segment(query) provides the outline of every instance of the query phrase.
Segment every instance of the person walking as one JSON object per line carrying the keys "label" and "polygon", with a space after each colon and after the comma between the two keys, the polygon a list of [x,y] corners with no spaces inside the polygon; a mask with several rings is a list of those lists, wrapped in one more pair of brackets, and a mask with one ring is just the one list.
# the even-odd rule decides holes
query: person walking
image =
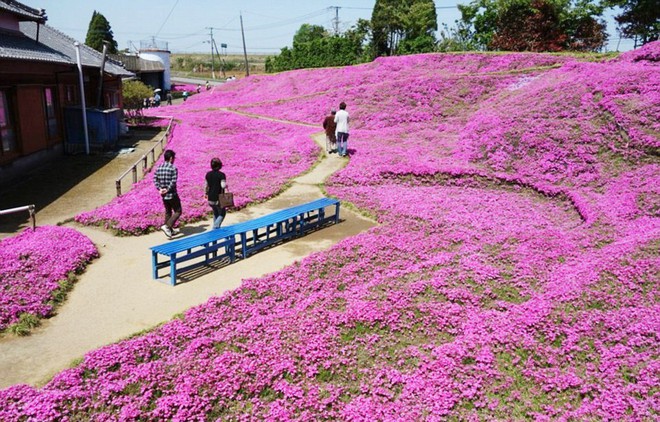
{"label": "person walking", "polygon": [[174,166],[175,156],[175,152],[169,149],[164,152],[164,162],[159,165],[155,172],[154,179],[154,184],[160,193],[165,210],[165,224],[160,228],[170,240],[175,235],[179,232],[174,230],[174,225],[181,215],[182,211],[181,202],[177,192],[178,169]]}
{"label": "person walking", "polygon": [[220,171],[222,167],[222,162],[218,157],[212,159],[210,164],[211,170],[207,172],[205,177],[206,181],[205,196],[206,199],[213,212],[214,219],[213,222],[212,229],[219,229],[226,215],[226,209],[220,206],[218,199],[219,194],[224,192],[227,186],[226,179],[226,175]]}
{"label": "person walking", "polygon": [[347,156],[347,142],[349,135],[349,120],[350,120],[348,112],[346,110],[346,102],[341,102],[339,106],[340,110],[336,114],[334,118],[334,122],[336,123],[337,139],[337,148],[339,156]]}
{"label": "person walking", "polygon": [[172,105],[172,95],[170,90],[169,90],[167,91],[166,92],[166,97],[167,105]]}
{"label": "person walking", "polygon": [[330,115],[326,116],[323,122],[323,127],[325,131],[326,137],[326,152],[329,154],[336,150],[336,125],[335,120],[336,110],[332,109]]}

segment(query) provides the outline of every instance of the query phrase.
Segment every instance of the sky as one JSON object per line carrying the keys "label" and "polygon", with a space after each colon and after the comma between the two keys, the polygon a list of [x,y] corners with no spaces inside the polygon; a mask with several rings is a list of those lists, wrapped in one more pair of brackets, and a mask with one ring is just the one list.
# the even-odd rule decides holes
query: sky
{"label": "sky", "polygon": [[[24,4],[37,9],[45,8],[48,19],[47,24],[83,43],[93,11],[101,12],[109,22],[119,48],[137,52],[142,42],[149,44],[154,40],[174,53],[211,52],[212,39],[220,53],[242,54],[241,16],[247,54],[276,54],[285,46],[291,46],[294,34],[303,23],[319,25],[333,31],[338,23],[338,30],[343,31],[354,25],[359,18],[370,19],[375,0],[250,0],[234,1],[210,0],[19,0]],[[451,27],[461,17],[456,5],[470,0],[437,0],[438,28],[444,23]],[[610,38],[606,51],[626,51],[633,48],[632,40],[618,38],[612,17],[613,12],[609,11],[606,16]]]}

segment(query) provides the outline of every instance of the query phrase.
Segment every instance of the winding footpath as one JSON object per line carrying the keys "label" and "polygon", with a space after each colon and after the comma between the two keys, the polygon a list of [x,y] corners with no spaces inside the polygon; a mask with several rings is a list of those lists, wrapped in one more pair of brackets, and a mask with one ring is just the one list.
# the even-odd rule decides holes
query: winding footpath
{"label": "winding footpath", "polygon": [[[327,249],[345,238],[353,236],[374,226],[374,222],[343,207],[341,211],[342,222],[273,248],[261,252],[249,258],[218,269],[203,269],[192,279],[171,287],[165,278],[155,281],[151,279],[151,261],[149,247],[163,242],[165,238],[161,232],[135,237],[117,237],[99,228],[73,225],[96,244],[101,256],[90,264],[54,317],[46,320],[28,337],[4,336],[0,341],[0,388],[23,383],[38,386],[45,384],[53,375],[69,367],[87,352],[157,326],[191,307],[204,303],[211,297],[239,287],[243,279],[260,277],[288,266],[315,252]],[[295,179],[289,189],[268,201],[227,215],[226,224],[232,224],[254,218],[287,207],[323,197],[320,187],[326,178],[343,167],[347,159],[325,154],[310,172]],[[210,219],[182,227],[184,236],[209,229],[211,223]],[[325,150],[324,133],[314,134],[314,140]]]}

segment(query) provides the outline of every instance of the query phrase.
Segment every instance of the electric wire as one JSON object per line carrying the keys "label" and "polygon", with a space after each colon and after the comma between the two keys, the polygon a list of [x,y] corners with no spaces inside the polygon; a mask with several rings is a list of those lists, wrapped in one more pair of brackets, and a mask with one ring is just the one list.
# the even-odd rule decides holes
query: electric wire
{"label": "electric wire", "polygon": [[173,6],[162,24],[156,33],[155,36],[157,36],[161,33],[160,32],[165,25],[169,19],[174,10],[178,4],[179,0],[176,0]]}

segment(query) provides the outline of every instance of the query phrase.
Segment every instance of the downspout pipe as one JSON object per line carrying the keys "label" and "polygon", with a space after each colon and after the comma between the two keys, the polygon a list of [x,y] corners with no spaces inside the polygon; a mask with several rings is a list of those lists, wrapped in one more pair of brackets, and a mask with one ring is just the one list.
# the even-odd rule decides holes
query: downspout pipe
{"label": "downspout pipe", "polygon": [[77,63],[79,76],[79,81],[81,97],[82,111],[83,127],[85,143],[85,147],[86,155],[90,155],[90,150],[89,141],[87,120],[86,111],[86,106],[84,84],[83,71],[80,53],[80,45],[78,42],[74,42],[74,46],[76,50]]}
{"label": "downspout pipe", "polygon": [[102,59],[100,67],[100,75],[98,92],[97,101],[97,108],[100,109],[102,108],[102,96],[104,77],[104,68],[106,60],[109,41],[104,40],[103,43]]}

